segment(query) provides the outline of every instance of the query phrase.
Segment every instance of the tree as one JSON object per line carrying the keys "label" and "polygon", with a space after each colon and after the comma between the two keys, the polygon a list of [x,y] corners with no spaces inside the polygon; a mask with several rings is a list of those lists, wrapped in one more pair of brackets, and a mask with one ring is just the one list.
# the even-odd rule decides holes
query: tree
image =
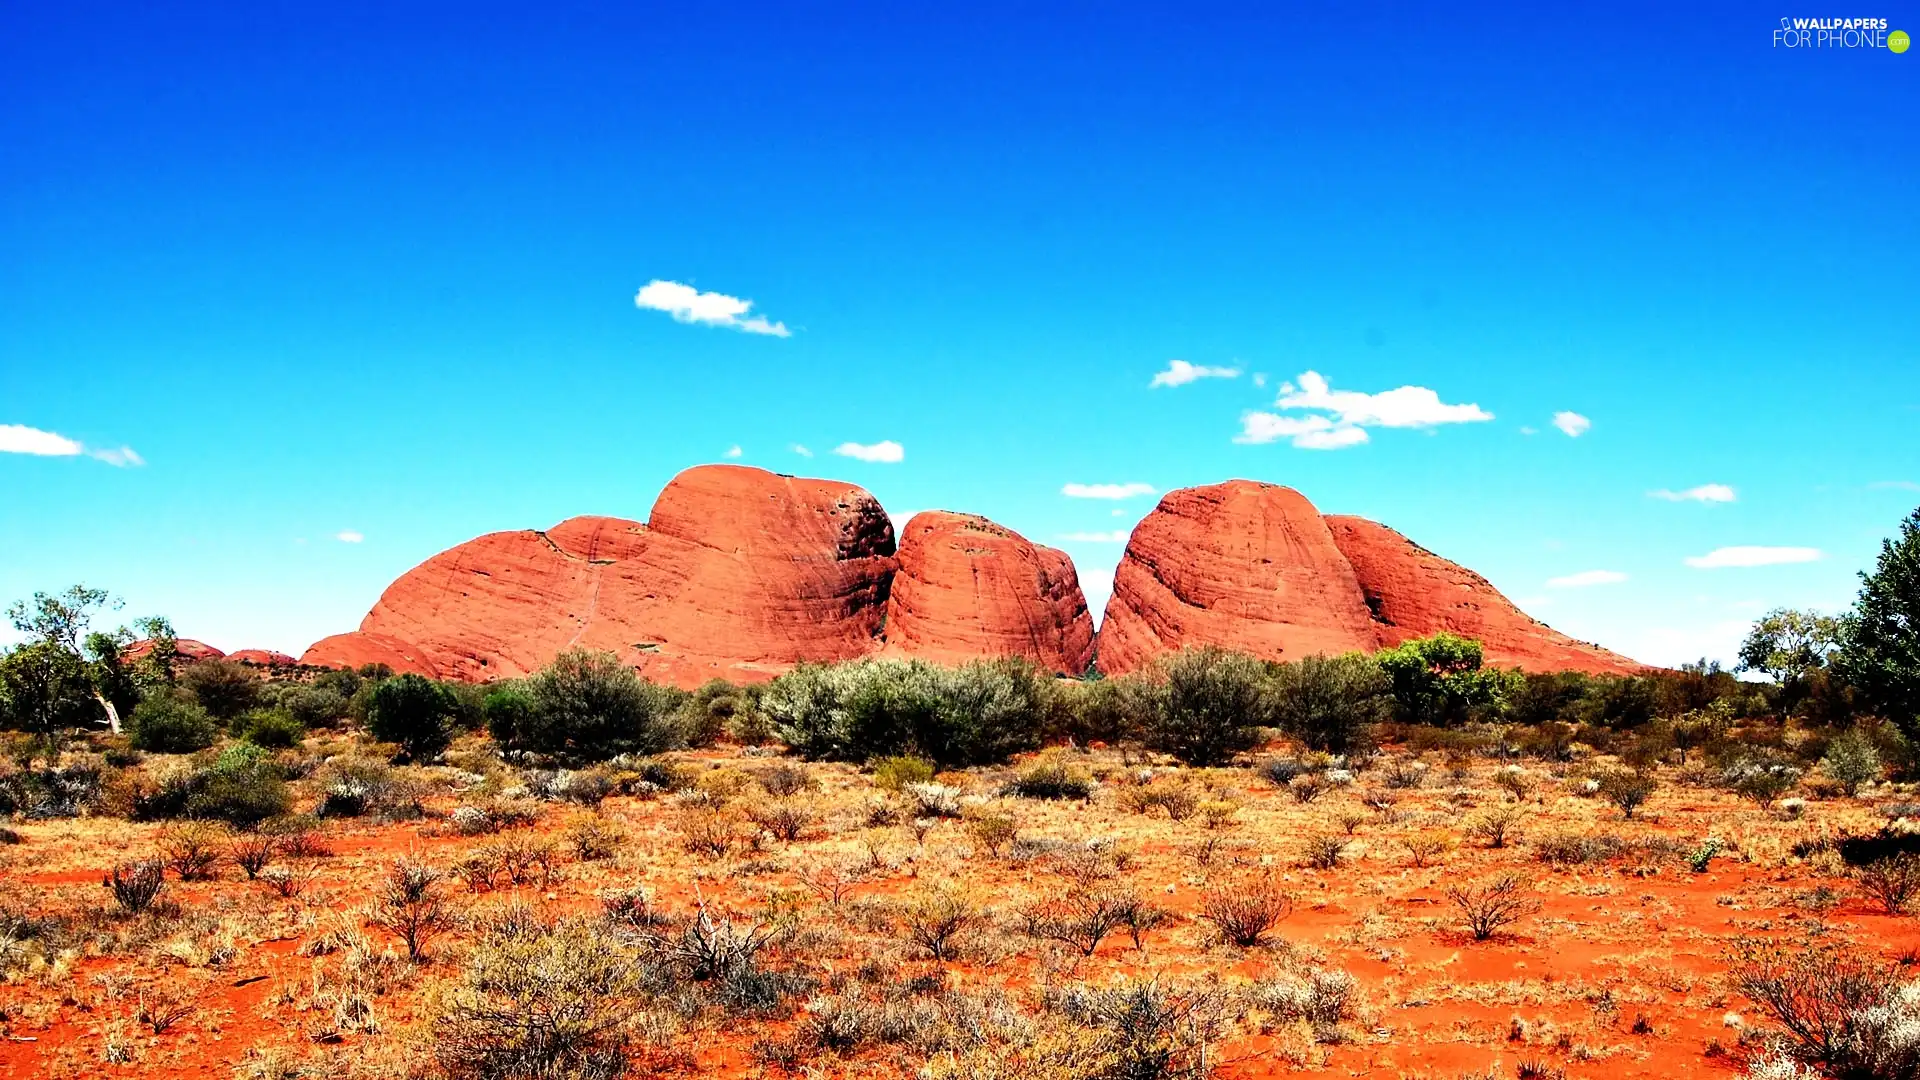
{"label": "tree", "polygon": [[1784,707],[1790,711],[1807,696],[1808,680],[1825,669],[1830,658],[1840,644],[1842,620],[1813,611],[1781,608],[1769,612],[1754,624],[1739,650],[1739,670],[1757,671],[1769,676],[1781,687]]}
{"label": "tree", "polygon": [[451,741],[454,703],[451,693],[435,681],[412,672],[380,682],[372,691],[368,704],[367,729],[379,741],[399,744],[404,755],[414,760],[431,758],[443,752]]}
{"label": "tree", "polygon": [[106,715],[96,693],[85,662],[75,653],[51,641],[41,640],[17,647],[0,659],[0,695],[7,703],[8,723],[37,737],[49,758],[57,756],[60,738],[67,729],[100,724]]}
{"label": "tree", "polygon": [[1152,690],[1153,711],[1145,730],[1146,746],[1172,755],[1189,764],[1205,767],[1223,765],[1258,742],[1258,728],[1271,723],[1271,705],[1264,664],[1250,656],[1209,646],[1183,650],[1159,661],[1147,684]]}
{"label": "tree", "polygon": [[246,665],[222,659],[209,659],[194,663],[181,674],[180,683],[208,713],[222,721],[230,722],[260,703],[263,687],[259,676]]}
{"label": "tree", "polygon": [[104,591],[77,584],[58,595],[36,592],[31,601],[14,601],[5,612],[15,629],[33,641],[51,644],[77,656],[94,614],[101,609],[117,609],[121,603]]}
{"label": "tree", "polygon": [[1400,718],[1406,722],[1450,727],[1465,721],[1475,707],[1499,704],[1514,676],[1483,668],[1484,653],[1480,642],[1444,632],[1428,638],[1409,640],[1396,647],[1375,653],[1374,659],[1390,680],[1390,691]]}
{"label": "tree", "polygon": [[1276,726],[1298,738],[1312,749],[1344,754],[1366,740],[1368,728],[1386,717],[1391,703],[1387,695],[1390,684],[1384,672],[1371,659],[1358,653],[1329,658],[1316,656],[1279,666],[1273,677],[1272,718]]}
{"label": "tree", "polygon": [[1868,707],[1900,728],[1910,739],[1920,738],[1920,508],[1903,520],[1898,537],[1885,540],[1874,571],[1862,574],[1862,589],[1849,616],[1845,620],[1835,664],[1840,676],[1853,686]]}

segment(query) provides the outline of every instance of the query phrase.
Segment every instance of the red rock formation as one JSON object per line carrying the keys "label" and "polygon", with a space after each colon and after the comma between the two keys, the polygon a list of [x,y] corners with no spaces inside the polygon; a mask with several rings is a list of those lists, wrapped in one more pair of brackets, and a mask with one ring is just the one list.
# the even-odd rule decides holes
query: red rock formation
{"label": "red rock formation", "polygon": [[899,569],[892,582],[885,628],[886,651],[943,663],[961,663],[981,657],[1019,655],[1061,674],[1084,674],[1093,656],[1093,625],[1073,565],[1063,552],[1030,543],[1018,534],[979,516],[925,511],[914,516],[904,530],[898,551]]}
{"label": "red rock formation", "polygon": [[289,666],[297,663],[296,659],[288,654],[275,651],[259,649],[243,649],[227,654],[226,658],[237,662],[270,667]]}
{"label": "red rock formation", "polygon": [[[218,659],[227,655],[220,650],[199,640],[184,638],[176,638],[175,649],[178,660],[189,662],[211,659]],[[131,661],[139,659],[151,652],[154,642],[150,639],[140,639],[129,644],[120,653],[122,660]]]}
{"label": "red rock formation", "polygon": [[1379,643],[1383,647],[1445,631],[1482,641],[1487,663],[1539,671],[1571,670],[1592,673],[1631,674],[1645,667],[1624,656],[1561,634],[1519,610],[1481,575],[1422,548],[1391,528],[1360,517],[1330,516],[1325,519],[1337,546],[1352,566],[1378,624]]}
{"label": "red rock formation", "polygon": [[300,658],[300,664],[340,668],[358,668],[368,664],[384,664],[396,674],[413,673],[438,678],[441,672],[414,645],[382,635],[356,631],[328,637],[310,646]]}
{"label": "red rock formation", "polygon": [[1099,638],[1099,668],[1110,675],[1136,670],[1155,656],[1191,645],[1215,645],[1277,660],[1373,648],[1377,636],[1358,581],[1315,508],[1295,490],[1275,485],[1235,479],[1222,484],[1172,491],[1134,530],[1117,571]]}
{"label": "red rock formation", "polygon": [[436,555],[391,584],[362,623],[360,636],[344,635],[315,645],[302,662],[359,663],[368,649],[409,653],[444,677],[479,680],[528,674],[571,645],[612,651],[657,681],[691,686],[716,676],[737,679],[768,678],[800,661],[847,659],[871,651],[882,624],[894,564],[892,526],[874,497],[852,484],[789,477],[738,466],[705,466],[684,471],[663,490],[647,524],[606,517],[573,518],[549,530],[493,533]]}

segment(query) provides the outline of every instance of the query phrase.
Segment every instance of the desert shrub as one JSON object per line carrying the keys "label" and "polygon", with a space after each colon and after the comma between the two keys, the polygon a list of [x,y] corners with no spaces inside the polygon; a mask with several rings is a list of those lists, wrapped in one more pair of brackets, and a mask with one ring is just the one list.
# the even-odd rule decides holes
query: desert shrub
{"label": "desert shrub", "polygon": [[1558,866],[1571,866],[1603,861],[1616,857],[1624,850],[1624,844],[1618,837],[1605,833],[1591,835],[1565,832],[1557,832],[1535,838],[1532,842],[1537,857],[1543,862]]}
{"label": "desert shrub", "polygon": [[1425,766],[1422,762],[1395,758],[1382,771],[1382,781],[1388,788],[1401,790],[1416,789],[1424,785],[1426,776]]}
{"label": "desert shrub", "polygon": [[1126,789],[1121,794],[1122,805],[1134,812],[1145,814],[1157,809],[1165,812],[1170,820],[1181,821],[1192,815],[1198,807],[1200,800],[1198,793],[1183,779],[1176,777],[1157,777],[1147,783]]}
{"label": "desert shrub", "polygon": [[348,699],[337,690],[317,684],[297,686],[283,692],[280,699],[280,706],[304,729],[332,727],[347,716]]}
{"label": "desert shrub", "polygon": [[1879,752],[1871,739],[1858,730],[1850,730],[1832,741],[1818,765],[1828,779],[1841,786],[1848,796],[1854,796],[1862,785],[1879,780],[1883,767]]}
{"label": "desert shrub", "polygon": [[1357,653],[1330,658],[1317,656],[1278,666],[1272,677],[1271,723],[1316,750],[1343,754],[1369,743],[1371,727],[1389,716],[1389,682],[1384,672],[1368,657]]}
{"label": "desert shrub", "polygon": [[1639,807],[1649,799],[1657,788],[1657,782],[1651,774],[1631,770],[1621,769],[1610,771],[1599,778],[1598,793],[1613,803],[1621,810],[1624,817],[1631,819]]}
{"label": "desert shrub", "polygon": [[693,691],[680,706],[679,724],[687,744],[693,746],[707,746],[729,735],[746,746],[768,742],[772,733],[759,716],[758,703],[761,686],[735,684],[722,679],[713,679]]}
{"label": "desert shrub", "polygon": [[1018,825],[1014,818],[1005,814],[984,813],[968,816],[966,820],[966,831],[975,844],[996,858],[1018,837]]}
{"label": "desert shrub", "polygon": [[1294,777],[1287,785],[1288,792],[1298,803],[1305,804],[1313,802],[1332,788],[1333,784],[1321,773],[1308,773]]}
{"label": "desert shrub", "polygon": [[306,728],[288,712],[282,709],[252,710],[241,716],[232,724],[232,734],[264,749],[286,749],[298,745],[306,735]]}
{"label": "desert shrub", "polygon": [[574,649],[561,653],[553,662],[523,683],[525,703],[489,704],[488,725],[496,740],[508,749],[533,752],[571,761],[599,761],[625,754],[653,755],[684,744],[678,711],[684,696],[680,691],[647,683],[611,653]]}
{"label": "desert shrub", "polygon": [[112,868],[107,881],[115,900],[126,914],[138,915],[151,907],[165,887],[163,865],[160,859],[149,858],[118,863]]}
{"label": "desert shrub", "polygon": [[517,913],[493,922],[462,966],[458,983],[442,1000],[431,1022],[432,1051],[436,1064],[453,1080],[590,1080],[622,1076],[629,1070],[628,1051],[639,990],[638,973],[629,949],[592,923],[575,919],[552,922]]}
{"label": "desert shrub", "polygon": [[1437,830],[1428,830],[1410,835],[1399,841],[1408,852],[1414,866],[1424,868],[1454,847],[1453,839],[1445,833]]}
{"label": "desert shrub", "polygon": [[590,814],[583,814],[572,821],[567,828],[567,840],[573,851],[574,857],[582,862],[602,860],[613,857],[628,838],[626,832],[613,822]]}
{"label": "desert shrub", "polygon": [[106,775],[98,760],[81,760],[54,767],[13,769],[0,763],[0,814],[19,813],[33,819],[70,818],[101,807],[103,802],[103,785]]}
{"label": "desert shrub", "polygon": [[171,694],[157,693],[142,701],[135,709],[126,726],[131,746],[137,749],[159,753],[192,753],[209,747],[219,738],[219,727],[207,710],[195,701]]}
{"label": "desert shrub", "polygon": [[900,915],[902,936],[927,951],[934,961],[945,961],[955,958],[960,938],[984,921],[984,916],[960,890],[950,887],[932,889],[914,898],[906,904]]}
{"label": "desert shrub", "polygon": [[209,765],[177,773],[167,778],[157,790],[138,793],[133,802],[134,817],[139,820],[186,818],[221,820],[240,828],[250,828],[269,819],[286,814],[292,806],[292,795],[275,763],[259,748],[245,743],[230,745]]}
{"label": "desert shrub", "polygon": [[251,834],[243,834],[235,838],[229,846],[229,859],[246,874],[247,880],[256,880],[279,852],[279,840],[274,835],[256,832]]}
{"label": "desert shrub", "polygon": [[1154,980],[1098,988],[1072,983],[1048,989],[1043,999],[1045,1021],[1039,1029],[1019,1029],[1009,1045],[975,1042],[965,1054],[940,1056],[926,1072],[926,1080],[953,1080],[976,1077],[1075,1077],[1111,1080],[1200,1080],[1212,1073],[1212,1045],[1224,1034],[1231,997],[1216,985],[1183,987]]}
{"label": "desert shrub", "polygon": [[1519,737],[1518,746],[1523,753],[1548,761],[1563,762],[1573,760],[1578,731],[1571,725],[1556,719],[1525,730]]}
{"label": "desert shrub", "polygon": [[1519,808],[1511,805],[1489,807],[1470,816],[1463,826],[1467,836],[1485,841],[1490,848],[1504,848],[1518,825],[1526,815]]}
{"label": "desert shrub", "polygon": [[1037,745],[1052,704],[1050,678],[1034,664],[1006,657],[947,668],[918,661],[872,659],[829,665],[805,664],[775,679],[762,694],[759,707],[783,742],[806,757],[856,761],[911,753],[944,767],[997,763]]}
{"label": "desert shrub", "polygon": [[371,816],[385,820],[413,819],[422,816],[419,787],[385,761],[369,758],[343,757],[328,762],[316,777],[322,798],[315,812],[320,818],[352,818]]}
{"label": "desert shrub", "polygon": [[1313,1030],[1316,1042],[1334,1043],[1347,1041],[1338,1030],[1340,1024],[1356,1018],[1359,1002],[1358,981],[1347,972],[1328,969],[1314,969],[1301,976],[1262,980],[1250,988],[1250,995],[1255,1003],[1282,1022],[1304,1021]]}
{"label": "desert shrub", "polygon": [[909,784],[902,788],[901,794],[909,800],[917,818],[960,818],[964,812],[960,799],[963,793],[961,789],[949,785],[929,782]]}
{"label": "desert shrub", "polygon": [[874,786],[886,791],[899,791],[909,784],[930,782],[937,771],[934,764],[922,758],[910,756],[892,756],[880,759],[874,763],[872,773]]}
{"label": "desert shrub", "polygon": [[1863,893],[1880,904],[1888,915],[1899,915],[1907,912],[1916,898],[1920,898],[1920,856],[1910,852],[1902,852],[1870,863],[1858,870],[1858,885]]}
{"label": "desert shrub", "polygon": [[1750,749],[1734,759],[1722,769],[1722,783],[1737,794],[1763,807],[1769,807],[1780,797],[1797,786],[1802,774],[1799,768],[1776,753],[1767,753],[1760,749]]}
{"label": "desert shrub", "polygon": [[1056,757],[1051,757],[1020,773],[1006,786],[1007,794],[1038,800],[1087,799],[1092,796],[1095,786],[1091,776]]}
{"label": "desert shrub", "polygon": [[1252,948],[1262,945],[1278,925],[1293,909],[1293,899],[1267,879],[1234,882],[1211,889],[1203,897],[1197,917],[1212,926],[1221,940],[1243,948]]}
{"label": "desert shrub", "polygon": [[1301,839],[1301,858],[1304,865],[1320,870],[1338,870],[1350,841],[1344,835],[1324,832],[1314,832]]}
{"label": "desert shrub", "polygon": [[1050,901],[1021,911],[1022,929],[1031,938],[1061,944],[1085,956],[1092,956],[1107,937],[1127,925],[1131,914],[1139,909],[1141,901],[1137,895],[1119,890],[1105,889],[1083,892],[1063,899]]}
{"label": "desert shrub", "polygon": [[807,766],[789,762],[783,762],[757,772],[754,778],[767,793],[776,797],[788,797],[816,789],[819,783]]}
{"label": "desert shrub", "polygon": [[1157,660],[1141,680],[1147,708],[1142,739],[1149,748],[1166,753],[1188,764],[1205,767],[1222,766],[1258,743],[1260,728],[1272,724],[1271,696],[1264,664],[1247,655],[1211,647],[1185,649]]}
{"label": "desert shrub", "polygon": [[1295,757],[1269,757],[1259,763],[1256,770],[1260,775],[1277,788],[1285,788],[1297,777],[1309,771],[1304,763]]}
{"label": "desert shrub", "polygon": [[1501,768],[1494,773],[1493,779],[1495,784],[1507,792],[1515,802],[1524,801],[1534,788],[1534,780],[1523,769],[1516,765],[1509,765]]}
{"label": "desert shrub", "polygon": [[263,684],[257,673],[246,665],[222,659],[210,659],[196,662],[186,666],[179,676],[179,684],[206,712],[223,721],[233,720],[260,703],[263,692]]}
{"label": "desert shrub", "polygon": [[1359,797],[1361,803],[1385,820],[1393,820],[1399,797],[1394,790],[1377,788],[1363,791]]}
{"label": "desert shrub", "polygon": [[169,829],[159,839],[162,863],[183,881],[206,880],[213,877],[227,843],[227,833],[212,823],[194,822]]}
{"label": "desert shrub", "polygon": [[395,860],[368,910],[369,921],[394,933],[406,946],[409,959],[416,962],[424,958],[427,942],[452,926],[453,918],[441,895],[439,885],[443,877],[442,873],[410,857]]}
{"label": "desert shrub", "polygon": [[1462,919],[1474,940],[1484,941],[1539,909],[1539,903],[1526,894],[1526,882],[1519,874],[1508,873],[1478,882],[1449,885],[1444,894],[1460,913]]}
{"label": "desert shrub", "polygon": [[1920,981],[1902,984],[1896,973],[1862,954],[1842,951],[1834,946],[1793,949],[1777,945],[1751,945],[1731,973],[1736,988],[1766,1011],[1780,1028],[1785,1048],[1798,1060],[1840,1080],[1906,1080],[1920,1074],[1920,997]]}
{"label": "desert shrub", "polygon": [[413,760],[426,760],[439,756],[450,743],[455,702],[452,693],[435,681],[411,672],[379,682],[367,702],[366,729],[377,740],[398,745],[406,757]]}
{"label": "desert shrub", "polygon": [[747,819],[767,834],[784,843],[793,843],[816,824],[818,816],[811,808],[798,801],[790,799],[775,799],[749,806],[745,811]]}

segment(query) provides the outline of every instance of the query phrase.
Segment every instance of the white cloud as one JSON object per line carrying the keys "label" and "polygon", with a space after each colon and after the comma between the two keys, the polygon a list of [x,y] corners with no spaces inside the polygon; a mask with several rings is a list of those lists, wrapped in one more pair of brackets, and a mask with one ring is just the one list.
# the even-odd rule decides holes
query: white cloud
{"label": "white cloud", "polygon": [[785,337],[791,332],[781,322],[771,322],[762,316],[748,314],[752,306],[752,301],[713,292],[700,292],[691,286],[676,282],[654,279],[636,294],[635,303],[638,308],[666,312],[677,322],[730,328],[749,333]]}
{"label": "white cloud", "polygon": [[335,539],[341,542],[351,544],[358,544],[364,542],[364,535],[358,531],[350,530],[344,530],[334,535]]}
{"label": "white cloud", "polygon": [[1687,566],[1704,569],[1764,566],[1813,562],[1824,558],[1824,553],[1818,549],[1807,547],[1731,546],[1714,549],[1706,555],[1685,558]]}
{"label": "white cloud", "polygon": [[1531,426],[1522,426],[1517,430],[1524,436],[1532,436],[1538,434],[1537,429]]}
{"label": "white cloud", "polygon": [[886,463],[898,463],[904,459],[904,448],[898,443],[888,439],[874,444],[866,445],[850,442],[843,443],[834,449],[833,453],[867,462]]}
{"label": "white cloud", "polygon": [[804,445],[795,443],[790,446],[791,451],[796,454],[803,457],[810,458],[814,456],[812,451]]}
{"label": "white cloud", "polygon": [[1112,531],[1085,531],[1062,534],[1057,538],[1066,542],[1097,543],[1125,543],[1129,538],[1131,530],[1114,530]]}
{"label": "white cloud", "polygon": [[1706,503],[1731,503],[1736,501],[1736,489],[1724,484],[1711,483],[1680,491],[1663,489],[1650,492],[1649,497],[1673,502],[1694,501]]}
{"label": "white cloud", "polygon": [[1583,415],[1569,411],[1562,411],[1554,413],[1552,424],[1569,437],[1577,438],[1590,430],[1592,425],[1590,419]]}
{"label": "white cloud", "polygon": [[0,424],[0,453],[14,453],[38,456],[70,457],[84,454],[117,467],[145,465],[144,460],[130,447],[115,449],[89,449],[80,442],[55,433],[17,424]]}
{"label": "white cloud", "polygon": [[1062,494],[1071,498],[1117,500],[1128,499],[1136,496],[1153,494],[1157,491],[1151,484],[1139,482],[1127,483],[1102,483],[1090,484],[1070,483],[1063,485]]}
{"label": "white cloud", "polygon": [[1242,373],[1239,368],[1200,366],[1181,359],[1171,360],[1167,369],[1154,375],[1149,388],[1182,386],[1204,378],[1236,378]]}
{"label": "white cloud", "polygon": [[1868,485],[1870,489],[1882,490],[1886,489],[1912,491],[1920,491],[1920,484],[1913,481],[1897,480],[1875,482]]}
{"label": "white cloud", "polygon": [[735,459],[740,458],[743,454],[743,448],[738,444],[731,446],[722,456],[729,459]]}
{"label": "white cloud", "polygon": [[1553,578],[1547,580],[1546,585],[1551,588],[1578,588],[1620,583],[1628,580],[1628,575],[1622,572],[1607,570],[1590,570]]}
{"label": "white cloud", "polygon": [[1448,404],[1441,401],[1435,390],[1409,385],[1373,394],[1355,391],[1334,391],[1325,377],[1311,370],[1300,375],[1298,383],[1284,382],[1273,406],[1282,410],[1303,410],[1306,415],[1292,416],[1253,411],[1242,415],[1242,430],[1235,442],[1258,444],[1289,438],[1295,447],[1305,449],[1337,449],[1369,442],[1367,427],[1406,428],[1430,428],[1445,424],[1487,421],[1494,417],[1476,404]]}
{"label": "white cloud", "polygon": [[118,449],[97,449],[89,451],[89,456],[116,467],[144,466],[145,460],[131,448],[124,446]]}
{"label": "white cloud", "polygon": [[1266,386],[1268,377],[1265,373],[1255,373],[1251,378],[1252,384],[1257,388],[1262,388]]}

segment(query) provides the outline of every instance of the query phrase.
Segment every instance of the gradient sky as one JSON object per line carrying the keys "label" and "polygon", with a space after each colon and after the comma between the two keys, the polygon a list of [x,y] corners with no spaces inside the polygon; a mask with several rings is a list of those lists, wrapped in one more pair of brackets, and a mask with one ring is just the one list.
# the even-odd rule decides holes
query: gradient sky
{"label": "gradient sky", "polygon": [[[1620,6],[1582,17],[1459,8],[1014,7],[604,5],[151,5],[0,6],[0,447],[0,581],[0,600],[85,580],[220,647],[301,648],[356,623],[390,580],[436,551],[484,532],[601,513],[641,518],[672,474],[739,448],[741,463],[862,483],[890,508],[976,511],[1073,554],[1098,612],[1125,533],[1156,500],[1069,498],[1068,483],[1176,487],[1244,476],[1298,487],[1324,511],[1369,515],[1475,570],[1556,627],[1654,662],[1730,656],[1745,624],[1770,605],[1844,607],[1880,542],[1920,500],[1920,144],[1920,51],[1775,49],[1778,17],[1837,13],[1746,5]],[[1429,391],[1281,409],[1282,385],[1313,371],[1339,392]],[[1719,548],[1815,548],[1814,561],[1745,567],[1689,566]],[[635,300],[656,279],[711,293],[677,318]],[[1852,13],[1920,33],[1920,2]],[[1152,386],[1174,361],[1240,373]],[[901,461],[835,456],[836,446],[888,442]],[[1734,502],[1657,496],[1727,486]],[[1575,438],[1554,424],[1564,411],[1591,424]]]}

